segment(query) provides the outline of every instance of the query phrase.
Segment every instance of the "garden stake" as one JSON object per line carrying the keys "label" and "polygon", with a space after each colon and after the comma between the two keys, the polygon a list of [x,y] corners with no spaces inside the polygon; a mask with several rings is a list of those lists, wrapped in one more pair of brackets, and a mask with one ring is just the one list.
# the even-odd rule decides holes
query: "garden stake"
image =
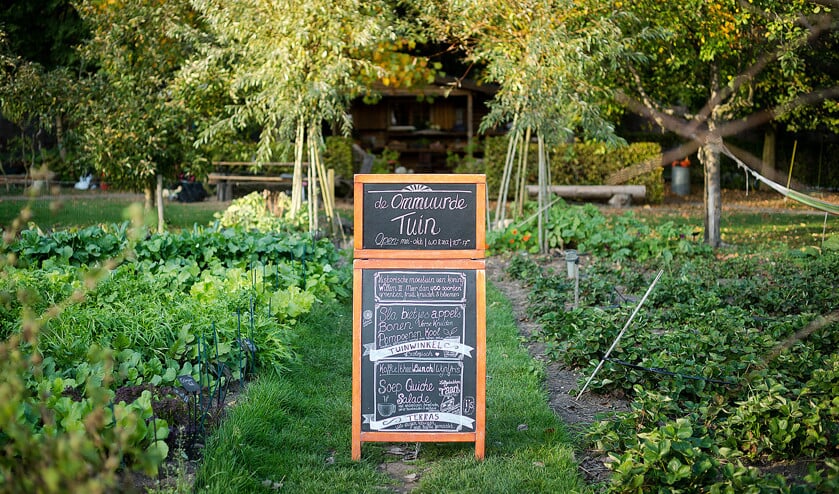
{"label": "garden stake", "polygon": [[200,410],[200,427],[198,427],[196,433],[203,436],[205,423],[204,420],[206,414],[206,410],[204,405],[205,399],[203,390],[204,384],[204,375],[206,366],[205,357],[204,359],[205,351],[203,331],[198,340],[198,349],[199,353],[198,357],[200,366],[199,377],[198,406]]}
{"label": "garden stake", "polygon": [[215,352],[216,363],[217,395],[217,406],[221,407],[222,399],[222,379],[223,375],[222,368],[222,364],[219,359],[218,340],[218,336],[216,326],[213,320],[212,326],[214,338]]}
{"label": "garden stake", "polygon": [[241,314],[239,309],[237,307],[237,342],[239,346],[239,354],[238,369],[240,373],[240,387],[245,378],[246,370],[242,363],[242,358],[244,355],[244,349],[242,348],[241,323]]}
{"label": "garden stake", "polygon": [[821,246],[822,252],[823,250],[823,246],[825,239],[827,221],[828,217],[828,213],[826,211],[825,213],[822,237]]}
{"label": "garden stake", "polygon": [[576,398],[578,402],[581,396],[597,373],[602,368],[603,364],[615,347],[624,333],[627,329],[643,304],[659,280],[663,273],[661,269],[638,304],[622,329],[593,372]]}
{"label": "garden stake", "polygon": [[[299,287],[305,290],[306,288],[306,244],[303,244],[303,255],[300,259],[300,262],[303,267],[302,266],[303,272],[303,286]],[[314,241],[314,237],[312,237],[312,241]]]}
{"label": "garden stake", "polygon": [[254,327],[254,303],[252,299],[250,310],[250,316],[249,339],[248,337],[249,344],[248,348],[251,353],[251,371],[254,372],[255,370],[255,346],[253,337]]}

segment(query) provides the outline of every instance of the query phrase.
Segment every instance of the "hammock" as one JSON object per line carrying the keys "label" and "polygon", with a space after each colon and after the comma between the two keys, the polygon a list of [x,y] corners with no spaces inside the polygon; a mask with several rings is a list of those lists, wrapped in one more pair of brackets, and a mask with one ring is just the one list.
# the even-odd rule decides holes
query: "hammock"
{"label": "hammock", "polygon": [[722,146],[722,150],[724,154],[734,160],[736,164],[750,174],[757,180],[765,184],[777,192],[798,202],[819,210],[835,215],[839,215],[839,205],[827,202],[802,193],[788,188],[769,179],[761,175],[752,169],[741,160],[736,157],[726,146]]}

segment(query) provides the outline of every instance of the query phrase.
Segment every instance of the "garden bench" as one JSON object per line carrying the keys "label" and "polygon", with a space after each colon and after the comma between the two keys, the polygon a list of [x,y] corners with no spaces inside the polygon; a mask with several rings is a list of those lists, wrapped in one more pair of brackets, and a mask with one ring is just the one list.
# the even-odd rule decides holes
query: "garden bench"
{"label": "garden bench", "polygon": [[219,173],[210,173],[207,180],[209,185],[218,185],[217,194],[218,201],[228,201],[232,199],[232,186],[242,184],[278,184],[276,183],[288,184],[292,184],[292,179],[287,177],[281,176],[251,175],[238,175]]}
{"label": "garden bench", "polygon": [[[548,187],[548,191],[564,198],[571,198],[589,200],[608,200],[610,205],[624,205],[632,199],[643,200],[646,195],[646,187],[643,185],[555,185]],[[535,185],[529,185],[525,187],[530,195],[534,195],[538,194],[539,187]]]}
{"label": "garden bench", "polygon": [[2,174],[0,177],[0,184],[22,184],[27,185],[32,183],[32,179],[28,176],[23,174]]}

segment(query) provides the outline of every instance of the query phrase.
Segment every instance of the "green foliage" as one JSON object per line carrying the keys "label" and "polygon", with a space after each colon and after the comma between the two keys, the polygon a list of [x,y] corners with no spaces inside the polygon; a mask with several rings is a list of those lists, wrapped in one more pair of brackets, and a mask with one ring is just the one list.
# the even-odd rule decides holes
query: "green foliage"
{"label": "green foliage", "polygon": [[[746,399],[739,402],[725,419],[718,433],[724,446],[747,457],[782,458],[816,458],[834,453],[839,447],[837,436],[839,429],[839,417],[835,395],[825,399],[818,395],[796,395],[781,384],[770,379],[753,388]],[[831,386],[835,386],[839,381],[834,374]],[[835,364],[837,354],[828,359]]]}
{"label": "green foliage", "polygon": [[349,128],[346,109],[351,98],[364,92],[363,81],[371,74],[385,75],[379,66],[365,55],[375,52],[380,42],[397,38],[398,24],[387,2],[344,2],[339,5],[324,0],[302,6],[285,2],[281,8],[266,9],[249,2],[229,3],[216,0],[201,0],[190,3],[202,17],[208,36],[195,35],[199,50],[192,62],[185,66],[179,77],[181,85],[196,93],[201,93],[205,87],[211,94],[226,94],[231,99],[222,112],[216,112],[198,137],[205,145],[228,133],[229,129],[242,130],[253,128],[259,133],[258,161],[270,161],[273,143],[277,141],[293,142],[298,138],[298,129],[306,128],[310,139],[317,140],[322,121],[333,123],[348,134]]}
{"label": "green foliage", "polygon": [[[630,258],[640,261],[655,259],[672,260],[676,255],[699,256],[706,255],[710,252],[708,248],[694,240],[693,231],[686,227],[679,227],[671,222],[660,223],[654,230],[630,211],[620,216],[606,216],[592,204],[581,206],[569,206],[561,199],[549,209],[544,229],[548,246],[553,249],[576,249],[581,252],[618,261]],[[489,250],[496,253],[508,251],[525,250],[535,252],[538,248],[535,244],[536,240],[530,232],[536,228],[535,218],[527,222],[510,225],[503,230],[494,230],[487,233],[487,243]]]}
{"label": "green foliage", "polygon": [[294,216],[291,210],[291,199],[284,193],[280,193],[277,197],[275,207],[279,213],[279,217],[269,209],[265,196],[258,192],[252,192],[246,196],[233,200],[228,208],[222,212],[213,214],[222,227],[239,227],[245,230],[257,230],[261,232],[282,231],[301,231],[308,226],[308,213],[304,209]]}
{"label": "green foliage", "polygon": [[[168,453],[166,420],[153,416],[148,390],[130,403],[114,403],[114,390],[138,385],[177,386],[178,375],[201,376],[204,364],[230,369],[230,379],[242,380],[241,351],[237,339],[246,333],[258,350],[258,367],[266,372],[279,372],[293,361],[295,337],[291,328],[317,304],[348,296],[349,271],[335,267],[342,260],[331,241],[290,232],[262,234],[257,231],[197,229],[177,234],[153,234],[139,241],[131,240],[125,224],[119,227],[97,227],[51,233],[25,231],[3,250],[23,268],[6,265],[0,273],[0,322],[2,329],[3,382],[9,386],[0,386],[4,407],[0,412],[0,444],[6,452],[0,464],[0,491],[105,492],[113,488],[116,470],[125,464],[153,475]],[[92,356],[90,348],[105,348],[106,357]],[[86,397],[71,399],[86,390]]]}
{"label": "green foliage", "polygon": [[352,148],[353,140],[347,137],[335,136],[329,136],[325,138],[325,145],[322,156],[323,163],[325,168],[334,170],[336,176],[347,180],[352,180],[354,172],[353,163]]}
{"label": "green foliage", "polygon": [[[624,146],[612,147],[597,143],[578,142],[571,145],[558,145],[551,148],[549,154],[550,171],[553,185],[574,185],[603,184],[608,176],[621,169],[653,159],[657,159],[662,152],[658,143],[635,143]],[[508,137],[486,137],[484,162],[488,191],[493,195],[498,193],[506,158]],[[660,203],[664,197],[664,185],[661,167],[657,167],[652,171],[635,177],[626,183],[630,184],[645,185],[647,191],[646,200],[650,203]],[[537,144],[530,144],[528,151],[528,183],[537,183]]]}
{"label": "green foliage", "polygon": [[523,251],[535,253],[539,250],[536,237],[529,231],[522,231],[514,225],[510,225],[502,230],[494,230],[487,233],[487,244],[490,251],[495,253],[507,251]]}
{"label": "green foliage", "polygon": [[[79,176],[71,172],[73,166],[70,160],[74,157],[66,152],[68,148],[72,149],[77,133],[67,123],[78,117],[80,85],[70,69],[61,66],[48,71],[37,63],[5,55],[3,31],[0,24],[0,110],[5,118],[17,126],[19,134],[10,139],[5,147],[8,151],[5,160],[21,164],[33,176],[47,178],[52,175],[62,178]],[[44,132],[55,133],[59,151],[46,149],[41,141]]]}
{"label": "green foliage", "polygon": [[10,248],[17,256],[19,261],[25,264],[42,261],[54,265],[65,263],[75,265],[92,265],[118,256],[127,246],[127,224],[104,227],[96,226],[87,227],[76,231],[60,230],[47,236],[38,230],[32,229],[22,231],[19,240]]}
{"label": "green foliage", "polygon": [[49,374],[50,362],[30,348],[38,342],[36,320],[27,320],[27,330],[0,343],[0,399],[4,405],[0,409],[0,445],[4,454],[0,456],[0,492],[41,492],[45,493],[84,492],[98,493],[111,492],[116,486],[118,470],[126,465],[154,476],[168,451],[164,440],[169,432],[166,422],[160,419],[152,420],[151,402],[148,392],[132,403],[113,403],[113,394],[109,389],[113,363],[110,353],[89,349],[87,363],[102,368],[101,380],[85,378],[77,383],[84,388],[84,396],[77,401],[63,395],[66,386],[73,386],[76,382]]}
{"label": "green foliage", "polygon": [[[802,489],[806,492],[834,487],[838,478],[830,460],[839,448],[838,353],[839,337],[834,316],[839,305],[835,288],[839,280],[839,257],[831,253],[803,258],[795,250],[765,258],[736,256],[721,258],[673,256],[654,292],[588,388],[595,392],[618,392],[632,397],[631,411],[594,425],[587,436],[598,447],[609,452],[613,471],[610,491],[725,492]],[[584,268],[580,283],[580,308],[571,311],[564,308],[571,288],[563,277],[540,265],[534,257],[516,256],[508,265],[508,273],[522,278],[530,286],[530,312],[541,321],[543,332],[538,336],[549,356],[589,375],[618,335],[638,297],[650,282],[637,276],[645,267],[630,255],[617,262],[596,255]],[[806,458],[818,462],[823,468],[812,467],[800,486],[792,486],[781,476],[762,473],[751,464],[769,461],[791,461]],[[813,314],[834,314],[820,324]],[[804,339],[800,335],[804,328],[819,323]]]}
{"label": "green foliage", "polygon": [[517,134],[528,128],[550,143],[562,142],[578,132],[598,141],[618,142],[606,115],[607,89],[599,83],[614,65],[610,59],[621,57],[628,49],[608,15],[593,16],[588,9],[578,8],[576,3],[528,2],[526,7],[508,2],[461,2],[425,1],[416,3],[415,7],[431,35],[440,43],[460,47],[466,54],[466,61],[483,67],[482,79],[500,86],[490,105],[490,113],[482,120],[481,131],[510,125]]}
{"label": "green foliage", "polygon": [[208,161],[200,159],[192,145],[195,138],[191,131],[193,124],[189,111],[176,98],[170,87],[175,75],[194,47],[175,33],[196,26],[196,16],[188,1],[150,2],[135,0],[113,3],[84,0],[76,4],[79,13],[91,29],[91,36],[82,48],[82,56],[98,66],[98,70],[85,80],[82,93],[84,118],[78,121],[84,162],[101,174],[102,182],[133,190],[151,189],[157,174],[172,178],[181,173],[201,176]]}

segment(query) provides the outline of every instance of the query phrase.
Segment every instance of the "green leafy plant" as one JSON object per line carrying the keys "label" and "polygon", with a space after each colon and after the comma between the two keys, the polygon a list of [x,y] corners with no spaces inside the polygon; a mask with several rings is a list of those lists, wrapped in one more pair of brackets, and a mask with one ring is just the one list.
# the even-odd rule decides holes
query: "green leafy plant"
{"label": "green leafy plant", "polygon": [[86,379],[84,396],[77,401],[62,395],[65,386],[72,383],[45,373],[44,359],[30,348],[38,346],[37,324],[31,320],[26,323],[27,329],[21,336],[15,335],[0,344],[0,399],[4,405],[0,409],[0,446],[3,450],[0,460],[0,492],[109,492],[116,486],[118,470],[126,465],[149,474],[155,474],[168,451],[165,440],[169,430],[164,420],[152,420],[150,397],[146,395],[132,403],[113,403],[113,393],[109,388],[113,364],[110,354],[92,349],[89,354],[89,365],[103,367],[102,379]]}
{"label": "green leafy plant", "polygon": [[221,227],[237,227],[247,230],[256,230],[263,232],[295,230],[300,232],[308,223],[308,214],[305,210],[295,215],[291,213],[291,199],[286,195],[281,193],[278,197],[277,209],[283,211],[282,217],[275,216],[273,212],[269,210],[265,196],[258,192],[253,192],[243,197],[233,200],[228,208],[222,212],[213,214]]}

